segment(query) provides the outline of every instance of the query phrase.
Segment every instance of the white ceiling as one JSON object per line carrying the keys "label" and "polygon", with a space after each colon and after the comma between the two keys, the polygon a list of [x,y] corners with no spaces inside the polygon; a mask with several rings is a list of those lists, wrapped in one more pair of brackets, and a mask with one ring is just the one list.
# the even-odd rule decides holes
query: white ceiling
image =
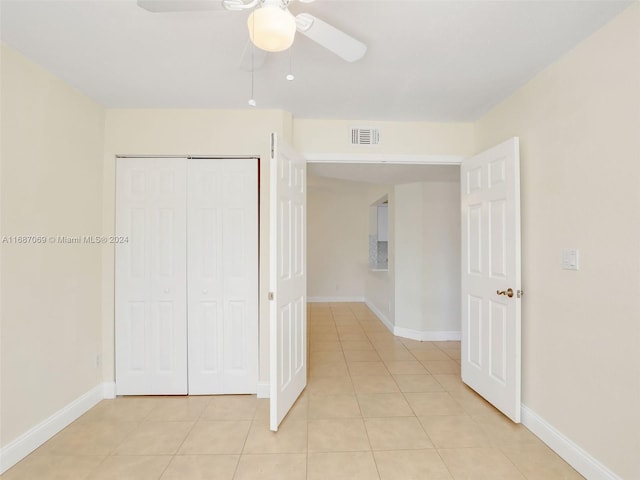
{"label": "white ceiling", "polygon": [[[295,2],[289,7],[293,13],[309,12],[368,44],[368,52],[362,60],[351,65],[299,34],[291,51],[295,82],[285,81],[290,53],[271,54],[255,75],[255,97],[259,108],[277,108],[292,112],[295,117],[388,120],[473,121],[622,10],[630,2],[613,0],[491,1],[318,0],[310,4]],[[0,34],[3,41],[107,107],[186,108],[247,108],[251,82],[250,73],[237,68],[247,41],[246,12],[219,11],[154,14],[138,8],[134,0],[0,0]]]}

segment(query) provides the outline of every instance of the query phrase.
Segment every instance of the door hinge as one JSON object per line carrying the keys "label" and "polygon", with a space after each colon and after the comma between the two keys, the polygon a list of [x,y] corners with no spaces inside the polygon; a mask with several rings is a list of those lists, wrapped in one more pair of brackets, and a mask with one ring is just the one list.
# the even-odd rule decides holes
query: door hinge
{"label": "door hinge", "polygon": [[270,151],[271,157],[269,158],[274,159],[275,157],[275,134],[273,133],[271,134],[270,143]]}
{"label": "door hinge", "polygon": [[269,300],[272,301],[274,300],[274,294],[273,292],[269,292],[268,297]]}

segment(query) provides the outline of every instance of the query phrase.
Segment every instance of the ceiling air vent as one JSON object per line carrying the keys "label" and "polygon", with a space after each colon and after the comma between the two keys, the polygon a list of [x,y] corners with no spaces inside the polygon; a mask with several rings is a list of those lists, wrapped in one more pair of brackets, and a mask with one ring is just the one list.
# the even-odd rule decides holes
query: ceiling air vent
{"label": "ceiling air vent", "polygon": [[380,142],[380,133],[379,129],[373,128],[351,128],[351,145],[378,145]]}

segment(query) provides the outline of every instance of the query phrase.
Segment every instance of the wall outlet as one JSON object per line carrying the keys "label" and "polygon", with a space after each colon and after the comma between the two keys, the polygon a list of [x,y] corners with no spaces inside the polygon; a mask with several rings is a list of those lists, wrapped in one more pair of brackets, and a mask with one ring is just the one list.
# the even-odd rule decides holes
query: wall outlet
{"label": "wall outlet", "polygon": [[94,367],[96,368],[100,368],[101,366],[101,355],[99,354],[95,354],[94,357]]}

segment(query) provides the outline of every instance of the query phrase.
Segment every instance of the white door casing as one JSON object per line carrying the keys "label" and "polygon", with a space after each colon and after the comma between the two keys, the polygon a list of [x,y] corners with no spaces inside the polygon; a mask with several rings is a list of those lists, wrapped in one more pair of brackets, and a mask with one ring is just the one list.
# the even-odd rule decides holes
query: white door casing
{"label": "white door casing", "polygon": [[[462,347],[461,358],[462,380],[515,422],[520,423],[521,385],[521,297],[519,153],[519,140],[514,138],[462,162],[461,171],[461,195],[462,335]],[[513,296],[508,296],[510,288]]]}
{"label": "white door casing", "polygon": [[186,223],[186,162],[170,158],[155,158],[133,159],[117,159],[116,176],[116,235],[128,237],[128,243],[117,244],[115,251],[116,264],[115,295],[116,395],[153,394],[187,394],[187,382],[186,281],[185,233]]}
{"label": "white door casing", "polygon": [[306,356],[307,319],[306,314],[306,161],[295,153],[292,149],[278,140],[276,134],[271,135],[270,184],[270,290],[273,295],[270,306],[270,430],[275,431],[306,385],[307,377]]}
{"label": "white door casing", "polygon": [[187,268],[188,282],[188,373],[190,394],[241,394],[256,393],[258,378],[258,197],[257,158],[219,159],[195,159],[188,160]]}

